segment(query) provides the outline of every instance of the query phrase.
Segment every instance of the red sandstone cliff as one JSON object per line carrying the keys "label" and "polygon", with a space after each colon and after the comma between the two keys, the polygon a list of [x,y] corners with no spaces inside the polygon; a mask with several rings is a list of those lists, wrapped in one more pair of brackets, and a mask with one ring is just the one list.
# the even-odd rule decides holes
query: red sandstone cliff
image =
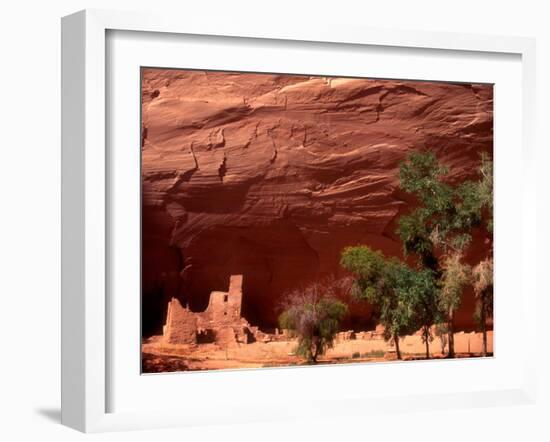
{"label": "red sandstone cliff", "polygon": [[[397,187],[398,164],[412,149],[429,148],[451,169],[451,179],[458,180],[472,175],[477,168],[479,152],[493,150],[492,86],[418,82],[144,69],[142,90],[143,110],[142,162],[143,172],[143,273],[144,325],[148,328],[162,324],[167,301],[174,294],[185,298],[193,309],[205,308],[209,292],[223,288],[230,274],[244,274],[243,314],[252,324],[275,325],[277,302],[284,291],[315,278],[343,274],[338,264],[340,250],[347,245],[366,244],[397,256],[402,248],[395,234],[396,220],[412,203]],[[472,326],[473,299],[469,293],[458,316],[458,328]],[[473,262],[486,254],[491,244],[489,238],[479,237],[469,255]],[[353,307],[356,315],[364,313]]]}

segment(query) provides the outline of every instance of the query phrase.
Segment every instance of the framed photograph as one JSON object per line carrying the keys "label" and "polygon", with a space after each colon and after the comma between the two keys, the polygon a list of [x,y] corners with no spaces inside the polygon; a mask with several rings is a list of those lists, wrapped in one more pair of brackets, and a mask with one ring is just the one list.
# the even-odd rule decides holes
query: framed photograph
{"label": "framed photograph", "polygon": [[[366,415],[373,412],[533,403],[535,395],[534,339],[536,326],[531,318],[535,309],[534,268],[528,264],[536,249],[533,173],[534,40],[518,38],[362,29],[311,24],[301,28],[256,27],[248,22],[212,23],[200,16],[186,22],[170,17],[93,10],[62,19],[62,221],[62,422],[84,432],[345,415]],[[515,331],[518,321],[524,324],[521,335]],[[429,381],[453,378],[453,383]]]}

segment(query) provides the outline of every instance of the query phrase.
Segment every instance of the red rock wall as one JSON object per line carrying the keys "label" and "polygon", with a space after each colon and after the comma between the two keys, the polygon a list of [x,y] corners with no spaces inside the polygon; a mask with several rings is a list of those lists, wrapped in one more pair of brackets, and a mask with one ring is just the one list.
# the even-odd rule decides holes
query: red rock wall
{"label": "red rock wall", "polygon": [[[398,164],[411,150],[429,148],[450,168],[453,181],[469,177],[476,171],[480,151],[493,152],[493,97],[491,85],[418,82],[152,69],[144,69],[142,82],[143,114],[142,148],[143,206],[143,295],[148,305],[161,304],[175,294],[187,300],[193,310],[205,309],[210,291],[224,289],[231,274],[244,274],[243,314],[252,324],[275,326],[278,302],[285,291],[319,277],[343,275],[338,263],[340,250],[347,245],[368,244],[390,255],[401,255],[401,245],[394,233],[398,216],[410,207],[410,198],[398,190]],[[473,299],[470,292],[458,317],[459,329],[472,326]],[[491,240],[480,233],[469,256],[474,261],[484,256],[491,246]],[[350,322],[364,321],[365,310],[354,306]],[[144,324],[161,324],[164,318],[144,312]]]}

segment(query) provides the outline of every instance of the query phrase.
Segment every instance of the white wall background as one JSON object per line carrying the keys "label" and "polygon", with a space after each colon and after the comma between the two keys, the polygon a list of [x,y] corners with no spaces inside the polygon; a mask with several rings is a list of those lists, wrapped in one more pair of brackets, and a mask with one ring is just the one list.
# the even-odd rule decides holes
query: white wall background
{"label": "white wall background", "polygon": [[[538,160],[540,201],[549,200],[550,182],[547,126],[550,116],[546,103],[550,97],[550,43],[549,12],[544,1],[497,1],[463,0],[458,2],[397,0],[372,2],[364,1],[284,0],[251,2],[231,0],[220,1],[66,0],[49,1],[15,0],[3,3],[0,13],[0,258],[0,439],[8,441],[31,440],[82,440],[87,437],[59,425],[60,287],[60,17],[83,8],[106,8],[128,10],[161,10],[179,14],[205,13],[227,17],[243,14],[251,20],[300,23],[311,20],[378,27],[535,36],[538,44]],[[369,417],[360,422],[341,419],[326,422],[295,422],[152,432],[119,433],[88,436],[100,441],[147,440],[154,438],[197,440],[255,440],[270,441],[293,440],[390,440],[407,439],[456,441],[475,440],[550,440],[550,431],[545,424],[550,414],[550,383],[541,375],[539,382],[541,407],[528,406],[429,413],[414,413]],[[539,213],[539,275],[546,271],[547,255],[541,251],[548,246],[549,205],[545,202]],[[539,281],[539,312],[550,309],[548,283]],[[550,373],[549,350],[543,346],[540,367],[540,375]],[[548,342],[549,333],[540,326],[541,343]]]}

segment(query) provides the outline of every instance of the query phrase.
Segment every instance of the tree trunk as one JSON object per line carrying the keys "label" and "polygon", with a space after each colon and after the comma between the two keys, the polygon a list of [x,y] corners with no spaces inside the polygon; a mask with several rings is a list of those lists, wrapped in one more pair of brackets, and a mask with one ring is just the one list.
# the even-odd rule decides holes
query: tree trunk
{"label": "tree trunk", "polygon": [[450,358],[454,358],[455,356],[454,345],[454,328],[453,324],[454,320],[454,309],[451,307],[449,310],[448,332],[448,357]]}
{"label": "tree trunk", "polygon": [[481,301],[481,313],[480,311],[481,316],[480,318],[482,331],[483,341],[482,353],[483,357],[487,356],[487,337],[486,316],[485,301],[484,296],[482,296]]}
{"label": "tree trunk", "polygon": [[318,348],[317,343],[315,337],[313,340],[314,344],[313,345],[313,350],[311,353],[311,363],[316,364],[317,362]]}
{"label": "tree trunk", "polygon": [[402,359],[399,344],[399,337],[398,335],[394,335],[393,339],[394,339],[396,350],[397,359],[400,360]]}
{"label": "tree trunk", "polygon": [[424,336],[426,352],[426,359],[430,359],[429,346],[429,327],[425,326],[424,327]]}

